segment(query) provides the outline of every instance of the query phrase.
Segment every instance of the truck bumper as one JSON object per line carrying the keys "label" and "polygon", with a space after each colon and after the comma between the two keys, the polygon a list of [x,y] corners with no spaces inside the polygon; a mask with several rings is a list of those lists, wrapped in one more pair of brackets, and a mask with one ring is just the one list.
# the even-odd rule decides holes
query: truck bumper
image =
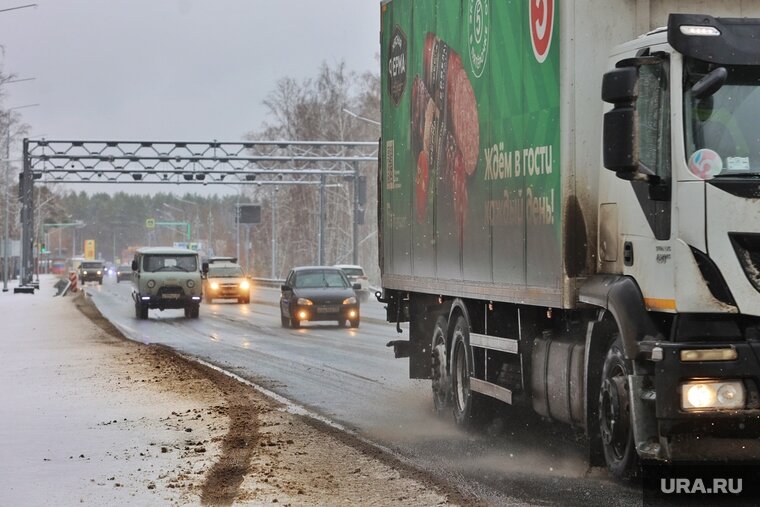
{"label": "truck bumper", "polygon": [[[656,415],[662,457],[667,460],[760,460],[760,359],[760,343],[750,342],[741,342],[729,344],[737,351],[737,359],[728,361],[702,361],[686,362],[681,360],[681,350],[727,347],[726,343],[707,344],[701,343],[658,343],[663,349],[663,360],[655,362],[654,378]],[[727,410],[706,409],[688,410],[683,408],[683,384],[692,381],[712,381],[739,381],[744,389],[744,407]]]}
{"label": "truck bumper", "polygon": [[200,304],[201,300],[201,295],[187,296],[176,298],[167,298],[160,295],[140,294],[142,295],[134,295],[135,298],[139,299],[140,303],[146,305],[151,309],[158,309],[162,310],[169,309],[183,309],[192,304]]}

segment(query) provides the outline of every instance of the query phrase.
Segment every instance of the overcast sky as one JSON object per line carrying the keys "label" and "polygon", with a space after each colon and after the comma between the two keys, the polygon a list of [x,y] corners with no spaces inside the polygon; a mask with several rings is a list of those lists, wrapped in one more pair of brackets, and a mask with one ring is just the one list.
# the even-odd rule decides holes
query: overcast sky
{"label": "overcast sky", "polygon": [[[35,81],[5,85],[5,107],[14,107],[37,102],[41,106],[21,111],[33,134],[51,139],[217,140],[234,141],[261,125],[265,112],[262,102],[281,77],[305,78],[315,76],[321,63],[345,61],[349,69],[359,72],[377,69],[380,0],[36,0],[39,7],[0,13],[0,42],[4,47],[2,71],[17,74],[19,78],[36,77]],[[0,0],[0,9],[27,4],[35,0]]]}

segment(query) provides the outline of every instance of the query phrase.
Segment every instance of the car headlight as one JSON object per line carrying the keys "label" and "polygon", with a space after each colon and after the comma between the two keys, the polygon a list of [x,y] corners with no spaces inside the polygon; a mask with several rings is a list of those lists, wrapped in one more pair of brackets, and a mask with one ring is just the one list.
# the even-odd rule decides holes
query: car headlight
{"label": "car headlight", "polygon": [[89,273],[87,271],[83,271],[83,274],[86,275]]}
{"label": "car headlight", "polygon": [[681,405],[684,410],[718,410],[737,409],[744,408],[745,404],[745,392],[743,383],[740,381],[695,381],[681,384],[682,394],[682,398]]}
{"label": "car headlight", "polygon": [[150,280],[147,282],[147,286],[149,289],[153,289],[155,287],[156,283],[154,280]]}
{"label": "car headlight", "polygon": [[219,289],[219,284],[216,282],[211,282],[210,285],[210,289],[215,291]]}
{"label": "car headlight", "polygon": [[188,288],[193,288],[195,285],[195,281],[191,279],[189,280],[187,280],[186,284]]}
{"label": "car headlight", "polygon": [[308,306],[313,305],[313,302],[311,300],[304,298],[298,298],[296,302],[299,305],[303,305]]}
{"label": "car headlight", "polygon": [[352,297],[354,296],[347,298],[343,301],[343,305],[349,305],[356,304],[357,302],[356,297]]}
{"label": "car headlight", "polygon": [[250,287],[250,285],[248,281],[245,280],[240,283],[240,288],[243,290],[248,290]]}
{"label": "car headlight", "polygon": [[97,275],[101,275],[103,273],[101,271],[97,271],[96,273]]}

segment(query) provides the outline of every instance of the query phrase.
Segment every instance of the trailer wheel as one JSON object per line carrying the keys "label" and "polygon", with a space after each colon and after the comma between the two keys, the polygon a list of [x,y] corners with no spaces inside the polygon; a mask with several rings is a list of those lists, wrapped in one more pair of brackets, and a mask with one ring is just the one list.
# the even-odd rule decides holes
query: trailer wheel
{"label": "trailer wheel", "polygon": [[449,364],[447,356],[446,343],[446,338],[447,320],[442,316],[437,319],[435,324],[432,337],[431,358],[431,372],[433,399],[435,412],[439,415],[444,414],[451,406],[451,379],[448,368]]}
{"label": "trailer wheel", "polygon": [[473,368],[473,362],[472,351],[469,345],[469,326],[465,317],[461,316],[457,318],[453,333],[451,358],[452,396],[453,411],[457,425],[463,428],[471,428],[480,414],[482,400],[480,395],[470,390],[470,379]]}
{"label": "trailer wheel", "polygon": [[636,476],[639,468],[638,456],[635,447],[631,417],[630,395],[627,377],[632,371],[630,363],[624,356],[621,337],[618,335],[611,344],[606,356],[602,372],[599,403],[599,421],[603,452],[607,467],[614,476],[621,479],[628,479]]}

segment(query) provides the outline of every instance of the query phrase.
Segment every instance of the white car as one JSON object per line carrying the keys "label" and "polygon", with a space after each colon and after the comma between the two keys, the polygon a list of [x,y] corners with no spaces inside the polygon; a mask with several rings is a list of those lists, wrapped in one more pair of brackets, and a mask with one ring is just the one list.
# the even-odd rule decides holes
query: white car
{"label": "white car", "polygon": [[357,265],[351,265],[344,264],[333,266],[341,269],[345,273],[351,284],[358,284],[362,287],[355,292],[361,301],[366,301],[369,299],[370,291],[369,281],[362,267]]}

